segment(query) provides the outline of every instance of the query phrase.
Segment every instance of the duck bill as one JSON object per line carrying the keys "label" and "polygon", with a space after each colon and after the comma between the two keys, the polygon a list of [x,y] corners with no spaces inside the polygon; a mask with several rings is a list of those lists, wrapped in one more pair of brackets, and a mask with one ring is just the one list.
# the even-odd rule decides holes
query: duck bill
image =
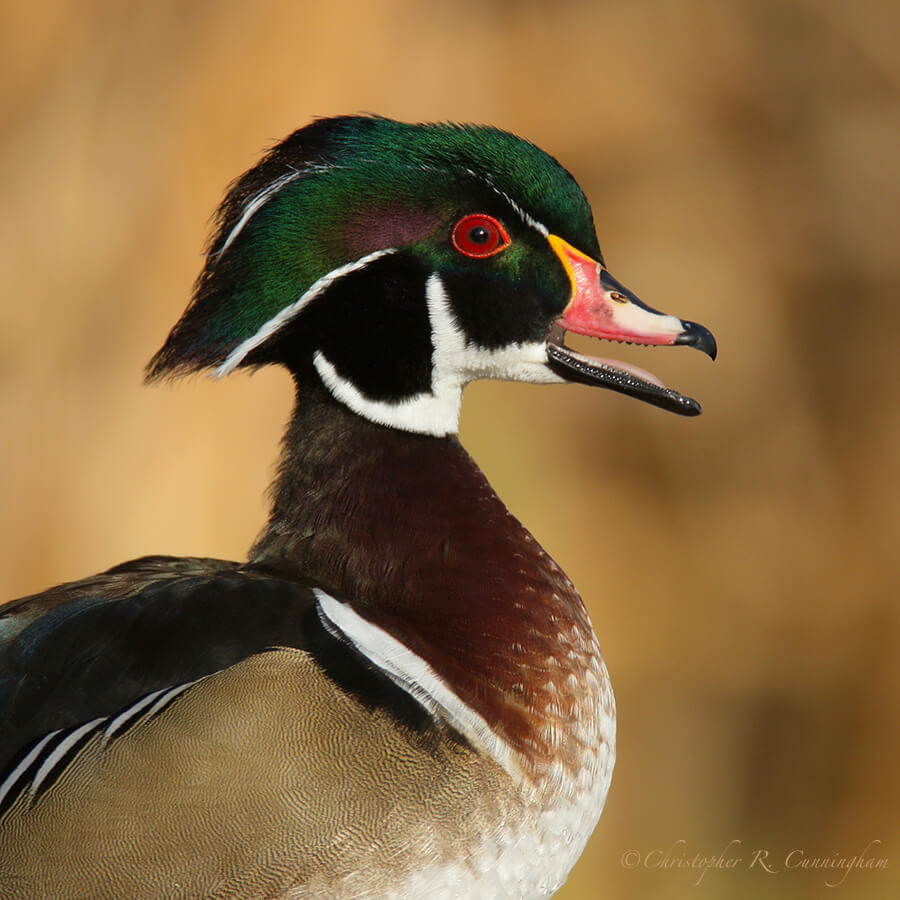
{"label": "duck bill", "polygon": [[571,283],[571,296],[566,308],[551,330],[548,341],[548,363],[556,373],[567,380],[608,388],[683,415],[698,415],[702,409],[696,401],[666,387],[653,375],[632,365],[581,355],[564,346],[565,331],[612,341],[657,346],[688,345],[701,350],[714,359],[716,355],[716,342],[709,330],[701,325],[659,312],[646,305],[618,281],[599,263],[555,235],[549,235],[548,240],[564,267]]}

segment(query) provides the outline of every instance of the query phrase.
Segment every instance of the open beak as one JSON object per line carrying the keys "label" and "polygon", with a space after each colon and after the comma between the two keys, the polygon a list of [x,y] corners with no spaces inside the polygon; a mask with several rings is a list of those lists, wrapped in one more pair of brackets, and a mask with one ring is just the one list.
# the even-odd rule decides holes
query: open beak
{"label": "open beak", "polygon": [[567,331],[613,341],[647,345],[685,345],[696,347],[715,359],[717,349],[714,337],[704,326],[660,313],[642,303],[635,295],[613,278],[603,266],[552,233],[548,239],[568,274],[572,288],[570,300],[563,313],[549,331],[547,352],[549,365],[559,376],[571,381],[609,388],[682,415],[698,415],[702,409],[696,401],[664,386],[656,377],[641,369],[624,363],[582,355],[565,346],[564,337]]}

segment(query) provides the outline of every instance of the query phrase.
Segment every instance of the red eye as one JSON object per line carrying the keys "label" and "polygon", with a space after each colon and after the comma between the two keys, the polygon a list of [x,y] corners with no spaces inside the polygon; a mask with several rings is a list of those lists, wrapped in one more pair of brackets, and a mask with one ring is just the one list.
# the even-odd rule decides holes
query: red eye
{"label": "red eye", "polygon": [[483,214],[473,214],[463,217],[455,226],[452,233],[452,241],[455,248],[463,255],[474,258],[485,258],[493,255],[505,249],[510,243],[510,238],[500,222],[490,216]]}

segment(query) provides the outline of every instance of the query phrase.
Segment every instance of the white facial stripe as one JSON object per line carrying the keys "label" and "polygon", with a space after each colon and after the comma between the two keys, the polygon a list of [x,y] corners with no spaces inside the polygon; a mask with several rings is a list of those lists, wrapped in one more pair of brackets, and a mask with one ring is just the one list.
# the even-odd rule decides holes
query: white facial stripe
{"label": "white facial stripe", "polygon": [[548,368],[546,345],[544,341],[512,343],[496,349],[483,348],[467,340],[451,308],[449,298],[439,275],[433,272],[426,284],[426,297],[434,347],[433,364],[433,392],[437,394],[445,390],[444,385],[461,387],[472,380],[490,378],[538,383],[563,383],[565,379],[560,378]]}
{"label": "white facial stripe", "polygon": [[533,228],[545,237],[549,236],[549,231],[547,227],[524,211],[508,194],[493,184],[489,177],[480,174],[469,168],[465,168],[465,172],[473,178],[485,184],[493,191],[505,200],[508,204],[526,225]]}
{"label": "white facial stripe", "polygon": [[493,759],[510,772],[518,772],[510,746],[497,735],[480,715],[463,702],[427,663],[400,641],[381,628],[363,618],[348,604],[342,603],[321,590],[314,587],[318,613],[323,625],[331,634],[349,641],[356,649],[395,683],[416,699],[431,715],[442,718],[477,746],[485,750]]}
{"label": "white facial stripe", "polygon": [[285,186],[303,175],[306,171],[293,170],[275,180],[252,196],[245,204],[239,219],[228,235],[223,244],[213,255],[217,258],[224,254],[252,217],[262,206]]}
{"label": "white facial stripe", "polygon": [[357,260],[334,269],[315,281],[299,299],[285,307],[271,319],[264,323],[256,333],[237,346],[215,372],[215,377],[220,378],[232,372],[250,352],[263,344],[297,315],[313,300],[321,294],[337,280],[368,265],[375,260],[395,252],[395,248],[387,248],[370,253]]}
{"label": "white facial stripe", "polygon": [[468,342],[453,313],[442,281],[435,272],[426,281],[426,298],[433,347],[431,391],[418,393],[395,403],[368,399],[353,383],[342,377],[322,352],[317,352],[313,360],[316,370],[333,396],[358,414],[381,425],[439,437],[457,432],[463,386],[472,380],[487,378],[524,381],[534,383],[566,383],[547,366],[546,344],[542,342],[515,343],[496,349],[487,349]]}
{"label": "white facial stripe", "polygon": [[538,231],[542,236],[547,237],[550,233],[547,227],[524,211],[513,199],[503,191],[497,188],[493,185],[490,185],[495,192],[505,199],[526,225]]}
{"label": "white facial stripe", "polygon": [[238,221],[226,238],[221,247],[211,255],[215,258],[220,258],[241,232],[252,217],[276,194],[285,186],[301,177],[316,173],[329,171],[336,167],[325,164],[311,164],[306,165],[299,169],[292,169],[267,185],[256,193],[245,203]]}

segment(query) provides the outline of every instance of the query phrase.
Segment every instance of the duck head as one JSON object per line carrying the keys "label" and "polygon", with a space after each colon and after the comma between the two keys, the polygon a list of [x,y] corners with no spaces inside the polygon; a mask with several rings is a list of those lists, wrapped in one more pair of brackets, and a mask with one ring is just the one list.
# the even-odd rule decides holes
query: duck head
{"label": "duck head", "polygon": [[425,434],[443,435],[456,432],[462,389],[470,380],[487,377],[545,383],[577,382],[609,388],[687,416],[700,413],[699,405],[638,368],[578,354],[564,344],[567,330],[610,341],[655,345],[689,344],[715,358],[716,342],[705,327],[651,309],[611,276],[604,266],[588,201],[570,174],[553,158],[525,140],[494,128],[441,124],[413,125],[376,117],[353,116],[318,120],[288,137],[233,184],[217,215],[217,225],[192,301],[148,367],[148,379],[211,368],[220,376],[239,368],[279,363],[289,367],[299,384],[318,378],[338,401],[375,423]]}

